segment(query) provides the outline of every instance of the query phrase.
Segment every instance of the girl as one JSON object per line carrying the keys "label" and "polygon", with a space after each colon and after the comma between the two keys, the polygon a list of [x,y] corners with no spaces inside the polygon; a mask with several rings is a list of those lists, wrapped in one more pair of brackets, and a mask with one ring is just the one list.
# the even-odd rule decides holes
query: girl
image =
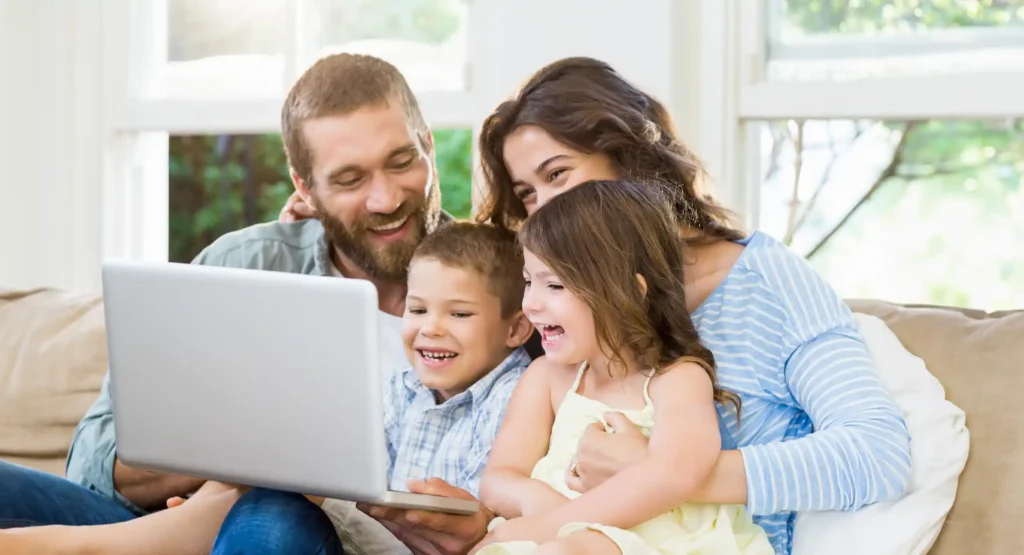
{"label": "girl", "polygon": [[[715,402],[727,404],[739,415],[740,399],[716,385],[713,355],[699,340],[686,307],[682,284],[683,252],[676,221],[656,189],[624,182],[598,181],[582,185],[553,200],[531,217],[521,232],[527,286],[522,308],[542,336],[546,355],[528,368],[512,399],[482,480],[481,500],[499,516],[476,551],[482,555],[532,553],[660,553],[733,555],[772,554],[773,550],[763,530],[753,524],[741,505],[684,505],[709,474],[721,449]],[[604,414],[619,410],[651,438],[647,456],[584,495],[574,489],[576,445],[591,425],[604,427]]]}

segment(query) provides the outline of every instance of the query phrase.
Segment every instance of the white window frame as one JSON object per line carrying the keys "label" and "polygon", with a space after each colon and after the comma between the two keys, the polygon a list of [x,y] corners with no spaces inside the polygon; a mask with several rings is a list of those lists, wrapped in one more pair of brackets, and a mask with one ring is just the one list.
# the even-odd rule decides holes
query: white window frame
{"label": "white window frame", "polygon": [[[712,91],[701,104],[703,110],[719,114],[720,127],[716,130],[713,123],[702,127],[699,144],[703,147],[702,154],[710,153],[711,169],[724,183],[726,204],[741,214],[747,229],[757,229],[759,212],[760,166],[759,122],[766,120],[791,119],[866,119],[889,120],[929,119],[983,119],[1024,117],[1024,74],[979,72],[968,75],[881,78],[848,82],[830,81],[767,81],[764,69],[768,54],[768,21],[772,0],[704,0],[702,17],[704,85]],[[859,55],[871,49],[895,47],[903,53],[949,49],[949,41],[934,37],[886,39],[880,43],[839,38],[833,40],[811,39],[790,45],[785,55],[811,58],[856,48]],[[1021,31],[1009,30],[989,34],[987,39],[997,43],[1016,39]],[[985,103],[963,101],[977,96],[979,91],[984,91]],[[717,64],[724,69],[708,68]]]}

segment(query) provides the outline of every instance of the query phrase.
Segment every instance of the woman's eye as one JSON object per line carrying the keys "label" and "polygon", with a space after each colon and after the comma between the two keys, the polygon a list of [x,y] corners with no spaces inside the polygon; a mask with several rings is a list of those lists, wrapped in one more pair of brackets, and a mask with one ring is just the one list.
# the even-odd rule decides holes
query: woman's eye
{"label": "woman's eye", "polygon": [[418,315],[423,314],[427,311],[426,310],[421,308],[412,308],[408,309],[409,314],[414,314]]}
{"label": "woman's eye", "polygon": [[549,284],[548,287],[553,290],[558,291],[564,290],[564,286],[560,284]]}
{"label": "woman's eye", "polygon": [[548,175],[548,183],[555,181],[559,177],[564,174],[567,170],[563,168],[559,168],[561,169],[556,169],[551,171]]}

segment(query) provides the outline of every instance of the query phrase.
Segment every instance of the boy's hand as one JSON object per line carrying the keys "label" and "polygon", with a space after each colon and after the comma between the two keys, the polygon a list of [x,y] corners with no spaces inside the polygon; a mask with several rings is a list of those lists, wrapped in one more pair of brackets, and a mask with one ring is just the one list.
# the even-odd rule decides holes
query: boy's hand
{"label": "boy's hand", "polygon": [[[481,510],[473,515],[458,515],[426,511],[397,509],[359,504],[358,508],[380,522],[417,555],[464,555],[487,534],[488,523],[494,518],[493,514],[481,504]],[[410,481],[408,485],[411,492],[468,500],[477,500],[474,496],[468,492],[450,485],[442,480],[434,478],[426,481]]]}

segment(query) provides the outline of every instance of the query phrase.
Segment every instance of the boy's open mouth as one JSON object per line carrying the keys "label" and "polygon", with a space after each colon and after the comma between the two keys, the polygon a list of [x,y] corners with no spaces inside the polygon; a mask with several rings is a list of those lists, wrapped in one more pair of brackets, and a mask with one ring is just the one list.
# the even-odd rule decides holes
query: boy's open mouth
{"label": "boy's open mouth", "polygon": [[440,349],[417,349],[417,352],[426,364],[430,366],[441,366],[448,363],[458,356],[458,353],[451,351]]}

